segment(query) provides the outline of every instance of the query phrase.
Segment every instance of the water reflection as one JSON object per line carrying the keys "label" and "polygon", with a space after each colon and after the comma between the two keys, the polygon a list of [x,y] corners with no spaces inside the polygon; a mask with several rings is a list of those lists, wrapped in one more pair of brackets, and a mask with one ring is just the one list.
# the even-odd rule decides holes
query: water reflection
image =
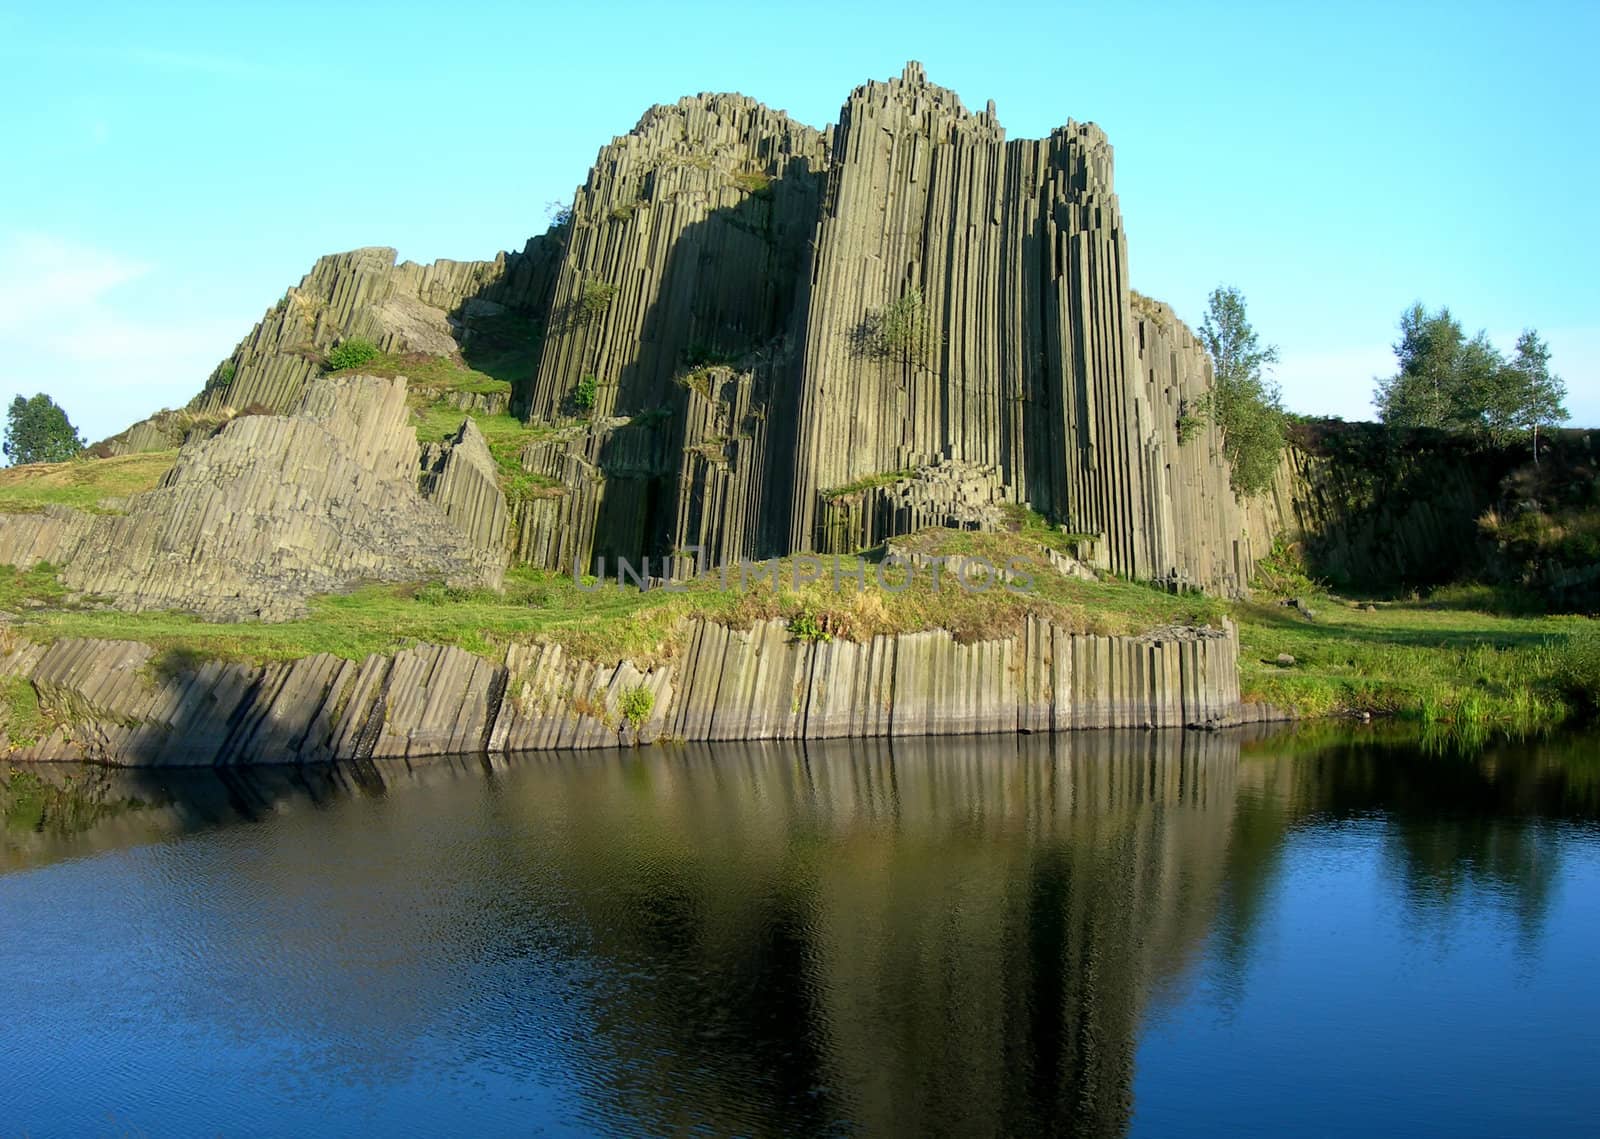
{"label": "water reflection", "polygon": [[[328,1129],[330,1102],[409,1130],[503,1129],[533,1118],[607,1132],[1121,1134],[1130,1124],[1140,1028],[1155,1008],[1183,1004],[1207,955],[1241,995],[1296,834],[1378,824],[1385,866],[1417,921],[1467,905],[1504,908],[1528,941],[1539,938],[1572,827],[1594,828],[1600,777],[1592,739],[1439,758],[1396,738],[1317,731],[1261,738],[1232,734],[1141,733],[821,745],[727,745],[351,768],[184,774],[38,769],[56,804],[41,816],[26,793],[1,792],[3,861],[0,906],[14,943],[0,977],[24,1014],[49,1008],[51,1028],[0,1040],[0,1066],[32,1061],[45,1073],[20,1104],[37,1135],[75,1100],[50,1079],[117,1054],[120,1079],[96,1088],[85,1105],[159,1132],[175,1122]],[[64,997],[63,979],[88,956],[126,995],[109,1019],[101,1002]],[[273,1073],[224,1110],[183,1088],[243,1065]]]}

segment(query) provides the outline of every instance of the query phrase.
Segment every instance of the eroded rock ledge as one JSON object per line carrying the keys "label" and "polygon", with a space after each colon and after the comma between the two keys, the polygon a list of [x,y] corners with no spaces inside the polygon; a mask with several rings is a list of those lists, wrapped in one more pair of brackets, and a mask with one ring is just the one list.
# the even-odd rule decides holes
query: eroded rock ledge
{"label": "eroded rock ledge", "polygon": [[238,416],[209,437],[190,439],[157,489],[129,499],[122,514],[91,514],[54,505],[40,514],[0,515],[0,563],[26,568],[44,560],[60,567],[62,584],[125,610],[183,609],[213,620],[282,620],[305,613],[307,598],[365,581],[408,581],[435,578],[472,586],[499,587],[504,570],[505,505],[484,443],[469,423],[450,445],[432,449],[425,494],[418,489],[420,455],[408,408],[404,380],[332,375],[305,390],[291,414]]}
{"label": "eroded rock ledge", "polygon": [[512,646],[500,666],[457,648],[424,645],[355,662],[325,655],[265,666],[217,662],[175,666],[142,643],[83,639],[16,646],[0,658],[0,674],[32,684],[46,728],[38,740],[1,740],[12,761],[67,760],[126,765],[215,765],[291,763],[600,747],[633,742],[913,736],[1102,728],[1218,727],[1254,718],[1239,700],[1235,630],[1177,629],[1124,638],[1074,634],[1032,618],[1018,636],[963,645],[941,630],[877,637],[868,643],[799,641],[775,620],[742,632],[696,620],[678,657],[648,669],[575,660],[555,645]]}

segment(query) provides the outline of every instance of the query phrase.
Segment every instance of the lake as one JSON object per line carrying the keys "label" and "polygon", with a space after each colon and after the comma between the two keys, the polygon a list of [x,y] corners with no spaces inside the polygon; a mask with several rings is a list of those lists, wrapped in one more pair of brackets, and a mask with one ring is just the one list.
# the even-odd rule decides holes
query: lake
{"label": "lake", "polygon": [[0,833],[0,1135],[880,1135],[1596,1134],[1600,1061],[1600,736],[1580,735],[1464,755],[1427,748],[1397,730],[1320,727],[1282,733],[1114,733],[921,741],[693,746],[323,769],[156,773],[51,766],[12,773]]}

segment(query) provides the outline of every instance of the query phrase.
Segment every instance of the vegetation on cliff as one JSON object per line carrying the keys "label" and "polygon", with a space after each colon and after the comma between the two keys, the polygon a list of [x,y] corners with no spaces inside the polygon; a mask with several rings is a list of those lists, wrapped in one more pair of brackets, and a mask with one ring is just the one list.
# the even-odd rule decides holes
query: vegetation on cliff
{"label": "vegetation on cliff", "polygon": [[1198,409],[1221,427],[1233,490],[1244,498],[1262,493],[1270,485],[1276,473],[1284,445],[1284,414],[1279,386],[1267,377],[1265,367],[1278,361],[1277,346],[1264,345],[1248,319],[1245,300],[1237,288],[1222,285],[1209,294],[1207,312],[1198,334],[1213,364],[1213,387]]}
{"label": "vegetation on cliff", "polygon": [[1340,589],[1379,596],[1474,582],[1520,590],[1537,609],[1600,613],[1600,456],[1593,433],[1568,429],[1552,432],[1541,443],[1541,460],[1534,462],[1531,437],[1495,445],[1479,434],[1433,428],[1402,429],[1383,424],[1310,421],[1292,426],[1294,519],[1303,556],[1314,574]]}

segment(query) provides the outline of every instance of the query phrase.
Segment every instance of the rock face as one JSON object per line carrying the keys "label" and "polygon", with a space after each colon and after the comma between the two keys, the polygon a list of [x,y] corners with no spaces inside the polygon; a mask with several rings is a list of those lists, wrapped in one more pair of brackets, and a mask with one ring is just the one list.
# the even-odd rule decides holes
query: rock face
{"label": "rock face", "polygon": [[[1270,491],[1251,503],[1252,529],[1298,543],[1310,573],[1338,587],[1369,590],[1435,586],[1453,581],[1500,582],[1538,591],[1553,607],[1590,612],[1600,609],[1600,571],[1591,548],[1580,539],[1600,501],[1600,440],[1588,431],[1556,431],[1541,440],[1541,461],[1535,465],[1526,442],[1491,448],[1473,439],[1428,429],[1397,433],[1378,424],[1327,421],[1301,426],[1295,443],[1286,449]],[[1570,533],[1574,540],[1520,548],[1504,537],[1510,531]]]}
{"label": "rock face", "polygon": [[[1130,291],[1126,232],[1112,184],[1112,148],[1098,127],[1070,122],[1044,139],[1008,140],[991,108],[975,115],[912,63],[899,78],[860,86],[824,132],[739,95],[701,95],[649,110],[632,131],[603,147],[567,218],[518,253],[483,262],[395,263],[392,249],[365,249],[322,259],[217,370],[190,410],[203,415],[256,404],[284,411],[314,383],[320,358],[343,338],[364,337],[386,350],[471,356],[475,344],[516,358],[510,409],[534,423],[568,427],[524,452],[524,466],[561,491],[513,503],[507,545],[514,559],[563,570],[699,547],[710,565],[802,551],[838,552],[876,545],[924,524],[996,527],[1007,504],[1025,504],[1080,535],[1097,567],[1144,579],[1236,592],[1247,579],[1264,540],[1232,497],[1218,435],[1189,414],[1211,383],[1206,354],[1168,308]],[[154,422],[131,429],[117,446],[172,446]]]}
{"label": "rock face", "polygon": [[500,254],[491,262],[437,261],[427,265],[397,263],[395,249],[367,248],[321,258],[297,288],[292,288],[217,369],[191,407],[204,413],[225,406],[242,409],[255,404],[282,412],[294,407],[320,372],[322,356],[343,339],[366,339],[385,352],[449,355],[470,342],[475,329],[490,337],[507,313],[542,312],[549,292],[549,277],[558,245],[547,238],[534,238],[520,254]]}
{"label": "rock face", "polygon": [[293,415],[252,415],[233,418],[210,437],[191,439],[157,489],[130,499],[123,514],[91,515],[54,506],[42,514],[0,515],[0,564],[29,566],[43,560],[59,566],[63,584],[129,610],[180,608],[214,619],[282,619],[304,613],[306,598],[364,581],[408,581],[436,577],[466,585],[499,586],[504,567],[505,504],[496,484],[481,485],[482,440],[469,434],[442,458],[432,488],[440,506],[423,499],[417,488],[419,457],[402,381],[358,376],[329,377],[303,390]]}
{"label": "rock face", "polygon": [[566,445],[604,482],[583,514],[597,524],[561,550],[587,565],[600,555],[653,553],[700,544],[713,563],[776,553],[857,549],[950,515],[936,503],[892,502],[886,490],[841,502],[839,489],[878,480],[937,482],[959,469],[962,508],[1025,502],[1071,530],[1091,535],[1100,566],[1136,577],[1233,590],[1247,578],[1254,555],[1214,432],[1179,442],[1179,419],[1211,383],[1205,353],[1168,309],[1130,293],[1126,236],[1111,181],[1111,147],[1097,127],[1069,123],[1046,139],[1008,141],[991,110],[974,115],[912,64],[901,78],[858,88],[829,132],[819,134],[737,96],[704,96],[650,112],[632,134],[607,146],[577,198],[530,408],[534,417],[558,417],[584,375],[596,377],[599,416],[662,416],[645,428],[661,438],[651,464],[630,467],[607,460],[615,419]]}
{"label": "rock face", "polygon": [[423,450],[421,488],[424,496],[438,505],[460,532],[485,551],[501,551],[506,545],[507,505],[499,484],[497,465],[478,427],[469,417],[454,436],[439,444],[430,445]]}
{"label": "rock face", "polygon": [[920,736],[982,732],[1047,732],[1106,727],[1215,727],[1247,718],[1239,702],[1234,631],[1180,630],[1125,639],[1073,634],[1034,620],[1015,638],[961,645],[941,631],[877,637],[869,643],[796,641],[778,621],[741,632],[703,621],[693,624],[683,657],[648,669],[575,660],[553,645],[512,645],[500,667],[461,650],[427,645],[355,662],[324,655],[267,667],[216,662],[170,665],[146,644],[68,639],[49,646],[18,645],[0,657],[0,675],[30,681],[51,731],[35,744],[9,749],[16,760],[80,760],[135,765],[282,763],[606,746],[659,738],[702,740]]}

